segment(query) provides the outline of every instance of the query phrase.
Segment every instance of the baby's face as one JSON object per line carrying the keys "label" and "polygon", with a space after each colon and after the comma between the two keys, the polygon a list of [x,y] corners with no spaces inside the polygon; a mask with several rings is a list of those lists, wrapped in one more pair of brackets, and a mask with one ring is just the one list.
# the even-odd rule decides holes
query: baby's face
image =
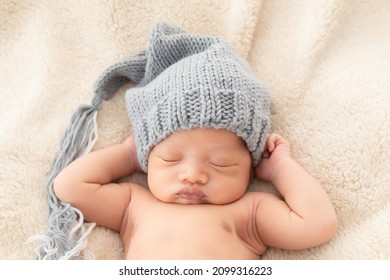
{"label": "baby's face", "polygon": [[192,130],[177,132],[172,134],[154,147],[150,153],[148,164],[148,181],[149,187],[154,196],[160,200],[166,202],[184,204],[199,204],[203,203],[218,204],[227,204],[240,198],[245,192],[249,183],[251,171],[251,156],[243,140],[233,133],[223,129],[205,129],[197,128]]}

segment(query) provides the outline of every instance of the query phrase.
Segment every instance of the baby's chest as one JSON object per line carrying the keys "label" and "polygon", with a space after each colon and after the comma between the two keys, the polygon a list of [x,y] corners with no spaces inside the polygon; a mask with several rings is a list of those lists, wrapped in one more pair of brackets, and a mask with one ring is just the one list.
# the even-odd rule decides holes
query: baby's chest
{"label": "baby's chest", "polygon": [[[140,215],[141,220],[137,219],[133,224],[132,234],[128,244],[128,254],[141,258],[145,257],[138,255],[140,251],[144,254],[152,253],[153,257],[170,258],[229,258],[240,255],[247,257],[248,251],[237,232],[234,215],[229,216],[228,212],[217,210],[207,207],[200,207],[184,206],[183,209],[176,207],[164,209],[159,209],[159,211],[146,211],[144,215]],[[170,255],[167,256],[168,251]]]}
{"label": "baby's chest", "polygon": [[191,245],[191,247],[202,246],[212,247],[218,244],[229,244],[240,242],[240,237],[237,233],[236,223],[236,217],[231,213],[222,209],[215,208],[210,205],[199,205],[195,206],[185,205],[178,205],[179,207],[175,207],[153,208],[149,209],[134,220],[132,231],[132,238],[131,242],[165,244],[168,246],[174,246],[179,245],[183,248]]}
{"label": "baby's chest", "polygon": [[179,235],[179,236],[196,234],[212,236],[231,235],[235,233],[236,229],[236,216],[219,206],[209,205],[169,205],[166,207],[156,207],[146,211],[141,219],[137,219],[137,223],[134,224],[136,229],[144,228],[148,230],[152,229],[157,232],[171,236]]}

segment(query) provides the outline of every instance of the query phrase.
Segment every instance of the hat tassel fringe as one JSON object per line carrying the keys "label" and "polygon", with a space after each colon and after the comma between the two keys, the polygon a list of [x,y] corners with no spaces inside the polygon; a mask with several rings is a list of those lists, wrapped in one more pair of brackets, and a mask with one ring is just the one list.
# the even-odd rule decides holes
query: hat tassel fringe
{"label": "hat tassel fringe", "polygon": [[46,235],[36,235],[28,239],[28,242],[37,241],[41,241],[41,245],[36,250],[39,259],[43,260],[66,259],[92,259],[95,257],[86,249],[88,241],[87,237],[95,226],[95,223],[84,223],[84,218],[82,212],[69,204],[62,202],[57,198],[53,190],[53,183],[56,176],[68,165],[77,158],[90,152],[98,138],[97,123],[97,112],[100,108],[103,101],[101,97],[95,94],[91,105],[81,105],[73,115],[70,124],[62,138],[59,150],[52,164],[46,185],[49,206],[48,229]]}

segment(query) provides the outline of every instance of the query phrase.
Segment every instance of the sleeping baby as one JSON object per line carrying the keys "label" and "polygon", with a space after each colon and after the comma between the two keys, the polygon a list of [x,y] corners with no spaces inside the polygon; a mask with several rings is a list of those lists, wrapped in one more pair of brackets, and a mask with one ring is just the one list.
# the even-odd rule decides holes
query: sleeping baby
{"label": "sleeping baby", "polygon": [[[276,134],[269,133],[270,94],[264,83],[257,79],[247,63],[227,44],[218,38],[195,35],[164,24],[159,24],[152,31],[150,44],[148,50],[118,63],[103,73],[97,84],[97,92],[103,95],[112,95],[125,82],[132,81],[138,84],[126,92],[126,106],[132,125],[132,133],[125,142],[92,152],[75,160],[59,173],[54,182],[54,192],[61,201],[69,203],[82,212],[85,220],[119,232],[122,240],[126,259],[259,259],[268,247],[296,250],[320,245],[328,241],[336,231],[337,219],[332,203],[323,187],[291,157],[288,141]],[[272,183],[281,196],[263,192],[250,192],[246,189],[254,177]],[[136,172],[147,172],[147,186],[117,180]]]}

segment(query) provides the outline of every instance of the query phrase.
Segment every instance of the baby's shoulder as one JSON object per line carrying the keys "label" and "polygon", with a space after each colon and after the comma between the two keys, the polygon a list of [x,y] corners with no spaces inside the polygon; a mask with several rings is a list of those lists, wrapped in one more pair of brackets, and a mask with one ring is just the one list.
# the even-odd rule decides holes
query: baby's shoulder
{"label": "baby's shoulder", "polygon": [[246,192],[240,199],[230,204],[225,206],[225,210],[229,212],[232,212],[232,216],[240,217],[239,218],[240,220],[244,220],[250,218],[255,213],[258,206],[261,202],[263,200],[267,200],[268,195],[267,193],[257,192]]}
{"label": "baby's shoulder", "polygon": [[276,194],[268,192],[252,191],[245,193],[245,194],[240,200],[237,206],[237,208],[243,208],[247,210],[250,216],[258,214],[262,212],[262,209],[266,209],[268,208],[263,206],[268,205],[266,206],[272,205],[279,204],[281,200],[281,198]]}
{"label": "baby's shoulder", "polygon": [[272,193],[260,191],[249,191],[245,193],[240,202],[246,204],[250,204],[252,203],[257,204],[262,202],[263,201],[271,200],[275,199],[279,199],[277,195]]}
{"label": "baby's shoulder", "polygon": [[148,204],[158,202],[158,201],[151,192],[149,188],[139,184],[135,183],[123,183],[129,185],[127,186],[131,188],[131,197],[130,204],[134,207],[142,207]]}
{"label": "baby's shoulder", "polygon": [[235,214],[236,224],[235,222],[237,235],[256,252],[261,255],[265,251],[267,247],[258,236],[257,231],[256,223],[259,213],[258,211],[259,207],[258,207],[263,199],[267,200],[270,194],[261,192],[248,192],[238,201],[237,201],[235,206],[236,210],[234,214]]}

